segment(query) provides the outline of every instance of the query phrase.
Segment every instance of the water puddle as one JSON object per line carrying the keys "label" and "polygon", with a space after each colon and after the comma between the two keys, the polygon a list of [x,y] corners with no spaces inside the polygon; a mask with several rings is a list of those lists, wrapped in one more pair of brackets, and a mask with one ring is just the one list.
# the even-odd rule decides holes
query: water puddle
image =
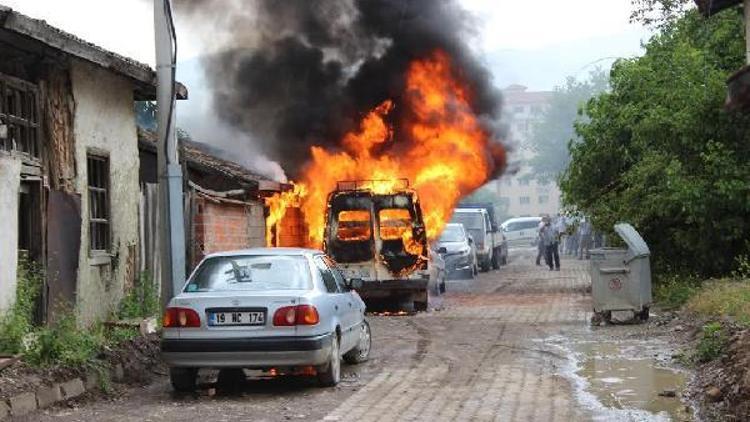
{"label": "water puddle", "polygon": [[568,364],[563,370],[563,374],[572,381],[579,401],[593,413],[595,420],[608,421],[693,421],[691,413],[680,398],[688,378],[685,373],[665,367],[661,359],[665,357],[666,346],[648,342],[642,344],[583,342],[571,344],[569,340],[556,339],[555,344],[567,352]]}
{"label": "water puddle", "polygon": [[662,367],[656,359],[649,357],[625,356],[619,346],[611,344],[586,343],[577,345],[575,348],[582,356],[577,375],[587,380],[590,385],[588,389],[605,407],[617,409],[640,409],[656,415],[667,415],[674,421],[692,420],[679,396],[686,383],[686,374]]}

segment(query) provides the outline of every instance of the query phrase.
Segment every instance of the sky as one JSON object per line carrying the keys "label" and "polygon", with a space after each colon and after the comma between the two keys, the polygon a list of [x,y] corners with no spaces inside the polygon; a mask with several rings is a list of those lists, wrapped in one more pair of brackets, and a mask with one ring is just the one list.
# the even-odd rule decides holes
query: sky
{"label": "sky", "polygon": [[[457,0],[476,17],[476,33],[467,42],[493,74],[495,85],[500,89],[512,84],[526,85],[530,90],[550,90],[563,83],[568,76],[583,78],[598,66],[607,69],[616,58],[641,55],[641,43],[648,38],[649,32],[643,27],[629,23],[631,0]],[[50,24],[107,49],[154,66],[153,0],[0,0],[1,4],[32,17],[45,20]],[[194,139],[236,151],[238,143],[222,145],[222,139],[228,142],[248,135],[236,133],[222,124],[212,115],[211,96],[201,69],[199,57],[222,43],[212,39],[201,39],[199,34],[178,16],[176,20],[178,40],[178,79],[188,87],[190,100],[177,102],[178,125],[188,131]],[[243,163],[255,167],[265,160],[260,151],[253,150],[252,141],[240,143],[249,149],[242,156],[254,157],[255,163]],[[272,170],[275,175],[280,169]]]}
{"label": "sky", "polygon": [[[566,76],[586,73],[592,62],[607,67],[615,57],[630,57],[640,54],[640,43],[648,37],[647,30],[637,25],[630,24],[631,0],[542,0],[530,1],[508,0],[459,0],[464,7],[476,14],[478,36],[470,42],[495,75],[496,84],[501,87],[514,83],[524,84],[533,89],[549,89],[563,81]],[[0,4],[6,5],[32,17],[44,19],[51,24],[101,46],[150,65],[154,64],[153,29],[153,7],[150,0],[0,0]],[[180,61],[189,61],[201,55],[205,47],[187,25],[181,26],[178,19],[179,53]]]}

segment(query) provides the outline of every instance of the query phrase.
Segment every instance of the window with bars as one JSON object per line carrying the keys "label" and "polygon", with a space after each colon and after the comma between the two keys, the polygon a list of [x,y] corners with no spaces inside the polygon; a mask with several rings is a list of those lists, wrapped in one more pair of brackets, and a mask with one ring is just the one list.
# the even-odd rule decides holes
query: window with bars
{"label": "window with bars", "polygon": [[109,250],[110,246],[110,212],[109,189],[109,158],[105,156],[99,155],[89,154],[87,158],[88,190],[89,195],[90,249],[93,252],[105,252]]}
{"label": "window with bars", "polygon": [[0,125],[4,125],[6,129],[5,137],[0,138],[0,150],[11,151],[24,154],[31,158],[40,159],[39,141],[40,131],[38,95],[38,88],[34,85],[16,78],[0,74]]}

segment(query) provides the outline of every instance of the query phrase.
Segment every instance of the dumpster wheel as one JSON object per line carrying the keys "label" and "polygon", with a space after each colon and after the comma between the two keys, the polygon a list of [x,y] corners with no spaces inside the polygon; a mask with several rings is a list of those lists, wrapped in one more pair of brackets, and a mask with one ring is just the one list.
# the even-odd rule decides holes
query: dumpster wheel
{"label": "dumpster wheel", "polygon": [[603,321],[607,324],[611,324],[612,316],[611,311],[607,311],[599,312],[594,311],[594,312],[591,318],[591,326],[599,326]]}

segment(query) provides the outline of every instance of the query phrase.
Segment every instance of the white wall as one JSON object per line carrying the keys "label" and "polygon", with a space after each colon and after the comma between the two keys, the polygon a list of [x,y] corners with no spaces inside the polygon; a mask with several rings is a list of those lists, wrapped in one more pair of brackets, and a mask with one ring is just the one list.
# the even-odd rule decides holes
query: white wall
{"label": "white wall", "polygon": [[0,232],[2,236],[0,243],[0,314],[11,307],[15,300],[17,280],[18,209],[21,161],[0,153]]}
{"label": "white wall", "polygon": [[[84,324],[107,317],[115,308],[122,296],[125,279],[133,276],[138,235],[139,163],[132,83],[125,78],[85,62],[76,60],[72,63],[71,74],[73,96],[76,104],[74,121],[75,149],[77,171],[76,188],[82,198],[82,228],[77,290],[77,303],[79,319]],[[108,154],[110,169],[110,199],[111,255],[106,257],[92,257],[89,250],[89,201],[87,189],[87,152],[93,149]]]}

